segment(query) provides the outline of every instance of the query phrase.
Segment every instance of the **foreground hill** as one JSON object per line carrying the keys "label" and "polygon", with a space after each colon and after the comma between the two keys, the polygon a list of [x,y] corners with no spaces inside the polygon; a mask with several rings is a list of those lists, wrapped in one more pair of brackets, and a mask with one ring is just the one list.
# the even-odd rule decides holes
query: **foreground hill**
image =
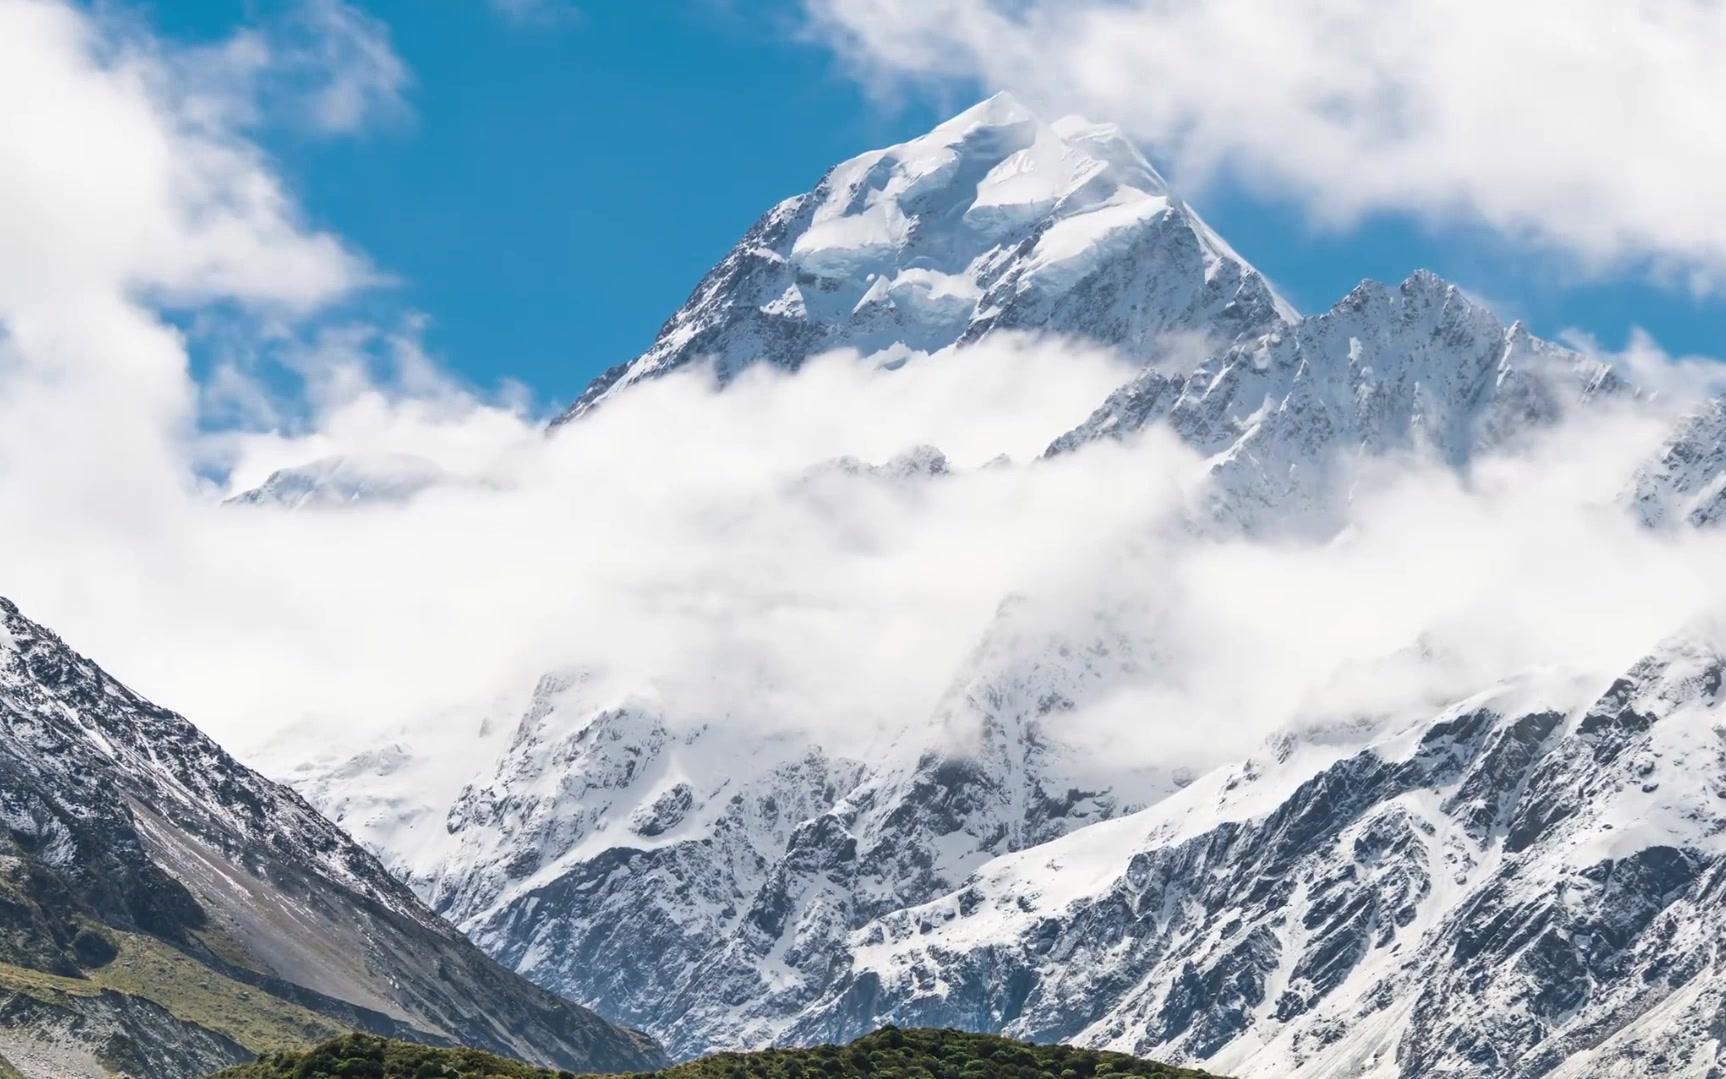
{"label": "foreground hill", "polygon": [[[1200,1077],[1206,1074],[1117,1054],[1057,1045],[1031,1045],[994,1036],[928,1029],[903,1030],[888,1027],[846,1045],[721,1054],[649,1074],[666,1079],[790,1079],[817,1074],[838,1079],[856,1076],[1000,1079],[1085,1079],[1092,1076]],[[277,1054],[221,1073],[216,1079],[318,1079],[359,1076],[373,1079],[556,1079],[561,1074],[469,1049],[437,1049],[354,1034],[306,1052]]]}
{"label": "foreground hill", "polygon": [[561,1067],[617,1070],[656,1066],[662,1059],[656,1045],[528,983],[492,962],[388,875],[376,860],[294,794],[240,765],[181,717],[142,699],[0,598],[0,1077],[82,1079],[120,1073],[139,1079],[185,1079],[271,1051],[303,1048],[356,1028],[436,1045],[472,1044]]}

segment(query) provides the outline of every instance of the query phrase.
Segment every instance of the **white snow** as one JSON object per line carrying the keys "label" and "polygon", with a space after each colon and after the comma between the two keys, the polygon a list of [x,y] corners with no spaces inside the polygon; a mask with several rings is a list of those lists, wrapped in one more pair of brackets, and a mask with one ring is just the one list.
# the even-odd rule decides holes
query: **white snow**
{"label": "white snow", "polygon": [[[1229,322],[1224,339],[1253,335],[1294,314],[1268,283],[1169,191],[1163,179],[1116,127],[1070,117],[1047,124],[1005,93],[981,103],[920,137],[837,164],[813,192],[778,204],[673,316],[652,346],[617,377],[571,407],[565,421],[641,381],[692,363],[711,362],[723,381],[756,363],[795,368],[811,355],[841,347],[873,354],[902,348],[930,355],[1018,319],[1052,332],[1087,335],[1085,304],[1062,307],[1063,293],[1090,274],[1110,280],[1109,325],[1128,324],[1127,339],[1107,341],[1135,358],[1170,333],[1215,333],[1217,319]],[[1124,257],[1138,228],[1163,214],[1178,218],[1159,247],[1137,260]]]}
{"label": "white snow", "polygon": [[1062,288],[1070,285],[1096,268],[1098,264],[1132,242],[1135,231],[1168,210],[1170,203],[1166,197],[1152,196],[1130,190],[1119,193],[1107,203],[1092,210],[1059,220],[1040,237],[1031,255],[1026,279],[1046,287]]}

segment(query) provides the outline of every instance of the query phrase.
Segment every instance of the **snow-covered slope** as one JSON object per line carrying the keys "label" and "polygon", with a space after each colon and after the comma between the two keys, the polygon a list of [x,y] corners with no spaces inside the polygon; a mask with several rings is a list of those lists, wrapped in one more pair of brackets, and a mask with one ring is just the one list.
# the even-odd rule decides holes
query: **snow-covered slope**
{"label": "snow-covered slope", "polygon": [[599,377],[558,422],[567,422],[633,383],[697,362],[710,361],[722,382],[753,362],[795,369],[809,356],[843,346],[870,353],[895,345],[927,352],[1003,329],[1035,330],[1088,337],[1148,360],[1171,334],[1199,334],[1227,342],[1256,335],[1296,316],[1270,286],[1174,195],[1153,168],[1116,128],[1071,118],[1047,124],[1001,93],[909,142],[864,154],[833,168],[812,192],[787,199],[763,216],[669,320],[647,352]]}
{"label": "snow-covered slope", "polygon": [[1327,312],[1217,353],[1188,373],[1149,368],[1115,393],[1082,425],[1052,443],[1050,454],[1066,453],[1098,439],[1121,439],[1161,423],[1210,459],[1207,515],[1241,526],[1327,524],[1326,515],[1339,502],[1340,467],[1363,457],[1421,452],[1461,470],[1477,456],[1551,425],[1579,404],[1628,389],[1611,367],[1539,340],[1519,324],[1504,326],[1492,313],[1437,276],[1421,270],[1394,288],[1366,281]]}
{"label": "snow-covered slope", "polygon": [[[857,924],[949,892],[986,860],[1137,808],[1178,788],[1188,776],[1095,760],[1060,740],[1063,719],[1115,685],[1144,649],[1103,618],[1075,636],[1052,632],[1035,603],[1019,598],[1006,603],[936,708],[852,756],[835,755],[800,738],[768,739],[723,723],[671,722],[649,698],[617,693],[589,671],[575,670],[541,680],[496,766],[462,793],[427,841],[423,820],[385,807],[332,804],[332,813],[359,811],[349,825],[393,855],[392,866],[492,954],[535,980],[658,1034],[675,1054],[771,1042],[850,965],[849,936]],[[409,759],[390,770],[434,767],[432,762]],[[354,789],[325,775],[320,791]]]}
{"label": "snow-covered slope", "polygon": [[1344,757],[1285,738],[1259,759],[1208,776],[1154,808],[991,862],[951,895],[865,924],[852,937],[857,962],[822,1004],[802,1015],[792,1034],[812,1039],[888,1021],[987,1027],[1029,1037],[1146,1050],[1245,1076],[1357,1076],[1714,1075],[1722,1064],[1716,1025],[1726,988],[1719,910],[1726,838],[1726,754],[1721,747],[1721,690],[1726,661],[1710,643],[1671,640],[1577,706],[1571,686],[1500,686]]}
{"label": "snow-covered slope", "polygon": [[353,1027],[440,1044],[462,1042],[575,1069],[650,1067],[659,1057],[652,1044],[529,984],[493,963],[420,902],[370,855],[293,793],[239,765],[182,718],[141,699],[0,598],[0,1053],[35,1079],[69,1079],[119,1070],[147,1079],[191,1077],[284,1044],[302,1044]]}
{"label": "snow-covered slope", "polygon": [[1694,526],[1711,527],[1726,519],[1726,397],[1716,397],[1700,409],[1684,417],[1653,459],[1638,471],[1625,498],[1640,520],[1652,527]]}

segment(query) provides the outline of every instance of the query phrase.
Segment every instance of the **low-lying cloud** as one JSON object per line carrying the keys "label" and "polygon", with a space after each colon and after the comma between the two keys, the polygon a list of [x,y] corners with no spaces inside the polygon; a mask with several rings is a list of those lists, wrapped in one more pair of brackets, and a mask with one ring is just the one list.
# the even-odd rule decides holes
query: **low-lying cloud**
{"label": "low-lying cloud", "polygon": [[[32,570],[9,584],[21,601],[121,675],[273,768],[387,739],[457,744],[500,695],[519,695],[547,670],[593,671],[616,700],[649,701],[675,725],[722,723],[853,753],[883,732],[935,722],[936,708],[1010,596],[1028,600],[1037,623],[1028,648],[1056,638],[1087,647],[1101,618],[1134,653],[1131,669],[1060,721],[1059,734],[1120,763],[1200,769],[1242,752],[1274,730],[1384,719],[1435,706],[1532,669],[1557,668],[1607,680],[1659,640],[1726,604],[1715,573],[1726,539],[1713,533],[1654,534],[1637,526],[1616,498],[1665,430],[1665,413],[1601,411],[1551,433],[1522,454],[1481,461],[1467,477],[1419,460],[1362,464],[1345,527],[1329,539],[1231,536],[1189,527],[1204,463],[1164,431],[1043,461],[1035,455],[1128,373],[1104,352],[1029,337],[1002,339],[890,368],[848,353],[817,359],[796,376],[759,368],[719,392],[701,370],[646,383],[549,438],[533,416],[450,385],[387,386],[350,371],[346,392],[309,411],[299,432],[220,432],[202,446],[233,467],[228,488],[190,483],[194,457],[95,451],[77,476],[16,457],[0,486],[10,526],[0,536],[0,559]],[[317,509],[222,505],[221,498],[285,463],[388,453],[432,461],[448,478],[410,498]],[[833,460],[880,463],[919,443],[949,451],[949,474],[894,476]],[[148,502],[101,497],[116,485],[155,492]]]}

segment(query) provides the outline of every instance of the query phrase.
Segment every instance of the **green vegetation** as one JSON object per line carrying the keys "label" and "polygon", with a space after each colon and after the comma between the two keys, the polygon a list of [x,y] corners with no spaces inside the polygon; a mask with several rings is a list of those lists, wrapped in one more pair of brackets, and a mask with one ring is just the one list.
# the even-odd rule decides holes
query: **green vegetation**
{"label": "green vegetation", "polygon": [[365,1034],[351,1034],[301,1053],[277,1053],[267,1055],[252,1063],[223,1071],[212,1079],[558,1079],[572,1073],[550,1071],[517,1061],[466,1048],[442,1049],[389,1040]]}
{"label": "green vegetation", "polygon": [[[59,996],[94,996],[106,989],[154,1001],[179,1020],[222,1033],[254,1052],[263,1053],[303,1049],[343,1033],[347,1028],[332,1020],[220,974],[162,941],[146,936],[105,929],[116,953],[111,961],[76,978],[0,963],[0,989],[13,989],[52,1003]],[[0,1079],[10,1079],[1,1069]]]}
{"label": "green vegetation", "polygon": [[[1175,1068],[1123,1055],[1062,1046],[1031,1045],[993,1036],[940,1030],[903,1030],[890,1026],[847,1045],[721,1054],[644,1075],[636,1079],[1024,1079],[1110,1079],[1114,1077],[1199,1077],[1206,1073]],[[254,1063],[222,1072],[217,1079],[574,1079],[570,1072],[554,1072],[468,1049],[437,1049],[352,1034],[302,1054],[271,1054]]]}
{"label": "green vegetation", "polygon": [[58,995],[93,996],[99,994],[101,987],[90,979],[57,975],[0,962],[0,989],[19,991],[39,999],[52,1000]]}
{"label": "green vegetation", "polygon": [[3,1056],[0,1056],[0,1079],[24,1079],[21,1073],[16,1070]]}

